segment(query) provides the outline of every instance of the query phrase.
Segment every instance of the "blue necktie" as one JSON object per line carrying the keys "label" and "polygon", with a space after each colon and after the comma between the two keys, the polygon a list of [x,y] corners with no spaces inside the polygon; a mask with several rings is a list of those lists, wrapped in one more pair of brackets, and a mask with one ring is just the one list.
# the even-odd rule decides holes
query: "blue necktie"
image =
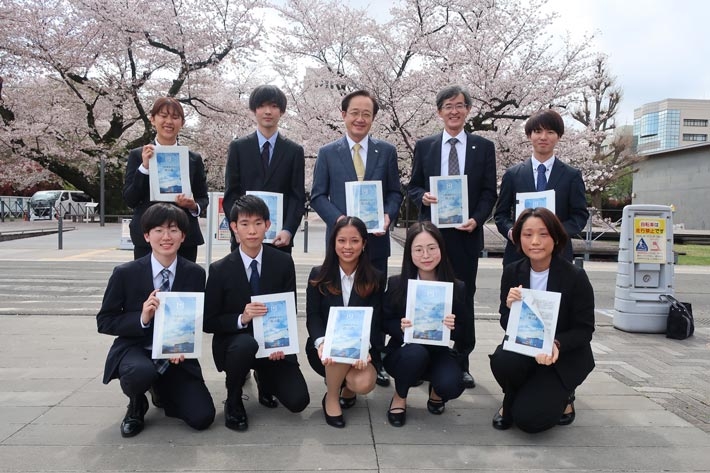
{"label": "blue necktie", "polygon": [[[161,284],[159,290],[161,292],[170,292],[170,284],[169,280],[170,270],[165,267],[160,273],[162,278]],[[154,359],[153,362],[157,372],[161,375],[165,373],[169,366],[169,359]]]}
{"label": "blue necktie", "polygon": [[540,164],[537,169],[537,178],[536,191],[540,192],[546,190],[547,183],[546,174],[545,176],[546,171],[546,167],[542,164]]}
{"label": "blue necktie", "polygon": [[259,285],[260,277],[257,268],[257,264],[258,264],[257,260],[252,260],[250,265],[251,271],[249,282],[251,287],[252,295],[259,295]]}

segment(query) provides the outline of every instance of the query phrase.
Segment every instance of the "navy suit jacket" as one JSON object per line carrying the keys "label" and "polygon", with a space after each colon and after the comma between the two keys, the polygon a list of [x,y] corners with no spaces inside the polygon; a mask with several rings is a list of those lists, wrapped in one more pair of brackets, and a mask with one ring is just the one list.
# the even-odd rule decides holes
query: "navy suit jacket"
{"label": "navy suit jacket", "polygon": [[[468,193],[469,217],[475,219],[478,227],[470,233],[452,229],[442,229],[442,233],[449,233],[463,239],[468,253],[477,258],[483,246],[483,225],[490,216],[497,197],[495,150],[494,145],[491,141],[476,135],[467,133],[465,163],[463,173],[467,177]],[[412,176],[408,188],[408,195],[419,210],[419,221],[431,220],[431,208],[422,204],[422,195],[430,190],[430,176],[441,176],[441,151],[443,135],[440,133],[417,141],[414,152]],[[447,248],[451,259],[466,257],[463,248]]]}
{"label": "navy suit jacket", "polygon": [[[123,190],[124,203],[133,209],[133,215],[129,226],[132,243],[138,247],[150,247],[143,235],[140,222],[142,216],[146,209],[156,202],[150,201],[149,176],[141,173],[138,169],[142,163],[142,147],[132,149],[129,154]],[[209,204],[208,190],[204,165],[200,154],[189,151],[189,168],[190,182],[193,198],[200,207],[201,211],[205,211]],[[189,210],[183,209],[188,217],[189,227],[185,240],[181,246],[192,247],[204,244],[204,240],[200,227],[198,217],[193,216]]]}
{"label": "navy suit jacket", "polygon": [[261,162],[261,153],[256,132],[233,141],[229,145],[225,176],[225,192],[223,202],[223,209],[228,217],[234,202],[248,191],[263,191],[283,193],[283,228],[295,236],[305,211],[304,158],[304,150],[300,145],[278,134],[269,166],[265,174]]}
{"label": "navy suit jacket", "polygon": [[[584,270],[558,256],[553,258],[549,270],[547,291],[561,293],[561,300],[555,337],[560,343],[560,352],[558,360],[553,366],[567,389],[572,390],[579,386],[593,369],[595,365],[590,343],[594,329],[594,291]],[[510,311],[506,305],[506,301],[510,288],[521,286],[530,288],[530,263],[527,257],[505,266],[501,280],[500,303],[500,325],[506,330]]]}
{"label": "navy suit jacket", "polygon": [[[345,182],[358,181],[347,139],[343,138],[324,146],[319,150],[314,172],[310,204],[327,225],[326,242],[329,240],[330,232],[339,217],[347,214],[346,209]],[[400,185],[396,150],[393,145],[370,137],[368,143],[367,157],[364,181],[382,181],[384,212],[389,215],[391,224],[396,221],[403,198]],[[368,252],[371,259],[387,258],[390,254],[389,229],[384,236],[368,235]]]}
{"label": "navy suit jacket", "polygon": [[[546,190],[555,190],[555,212],[570,237],[579,233],[586,225],[589,215],[587,208],[584,183],[581,174],[578,170],[555,158],[547,185]],[[536,189],[531,157],[523,162],[508,168],[503,177],[499,196],[494,215],[495,221],[499,232],[507,239],[508,231],[514,226],[515,218],[516,194],[522,192],[535,192]],[[523,257],[515,248],[514,244],[508,240],[505,251],[504,265]],[[571,240],[565,249],[563,254],[569,260],[573,260],[573,250]]]}
{"label": "navy suit jacket", "polygon": [[[153,324],[143,329],[140,321],[143,304],[154,289],[150,254],[144,257],[115,267],[106,288],[101,308],[96,318],[99,333],[117,336],[109,352],[106,360],[103,380],[104,384],[118,377],[118,365],[128,349],[134,346],[145,347],[152,345],[153,333]],[[205,270],[200,266],[178,256],[174,279],[170,292],[203,292],[205,285]],[[202,380],[201,368],[197,360],[189,359],[177,365]]]}
{"label": "navy suit jacket", "polygon": [[[205,290],[204,331],[214,334],[212,346],[215,365],[220,372],[224,369],[227,348],[232,335],[246,333],[253,336],[253,326],[251,322],[243,329],[238,329],[238,318],[243,312],[246,305],[251,302],[252,291],[240,253],[238,249],[218,261],[210,265],[209,274]],[[296,301],[296,282],[294,262],[290,255],[267,245],[263,245],[262,262],[259,289],[261,294],[269,294],[285,292],[293,292]],[[289,354],[286,359],[296,362],[295,356]]]}

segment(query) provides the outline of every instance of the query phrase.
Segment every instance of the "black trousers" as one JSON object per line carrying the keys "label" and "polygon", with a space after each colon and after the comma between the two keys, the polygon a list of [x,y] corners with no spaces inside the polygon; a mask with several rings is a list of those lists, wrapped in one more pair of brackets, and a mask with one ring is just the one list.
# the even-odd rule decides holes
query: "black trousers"
{"label": "black trousers", "polygon": [[215,407],[211,396],[203,380],[188,372],[182,365],[186,363],[197,363],[197,360],[187,360],[177,365],[171,364],[162,375],[158,374],[151,358],[149,351],[139,347],[133,347],[128,351],[119,364],[119,379],[122,390],[130,399],[143,395],[152,385],[163,402],[166,416],[178,418],[186,422],[189,426],[198,430],[206,429],[213,422],[215,415]]}
{"label": "black trousers", "polygon": [[407,344],[386,355],[383,361],[385,369],[395,380],[395,388],[398,395],[403,398],[407,397],[409,388],[416,385],[422,379],[429,380],[435,392],[445,401],[459,397],[465,389],[462,378],[462,371],[459,356],[447,347],[433,346],[417,344]]}
{"label": "black trousers", "polygon": [[[196,262],[198,247],[196,246],[181,246],[178,251],[178,255],[183,257],[189,261]],[[149,246],[140,246],[134,245],[134,260],[138,259],[151,253],[153,249]]]}
{"label": "black trousers", "polygon": [[490,358],[490,364],[492,372],[496,380],[503,390],[504,394],[503,405],[504,417],[513,421],[522,430],[529,433],[534,433],[549,429],[557,424],[566,406],[570,392],[564,385],[553,365],[549,366],[539,365],[532,357],[504,350],[500,344]]}
{"label": "black trousers", "polygon": [[272,361],[267,358],[254,358],[259,347],[257,342],[250,334],[242,333],[233,335],[228,344],[225,361],[225,368],[228,397],[241,396],[242,392],[242,386],[250,369],[254,369],[258,378],[259,388],[264,394],[272,394],[280,401],[282,405],[292,412],[301,412],[308,406],[310,399],[307,385],[302,373],[295,355],[287,355],[284,360]]}

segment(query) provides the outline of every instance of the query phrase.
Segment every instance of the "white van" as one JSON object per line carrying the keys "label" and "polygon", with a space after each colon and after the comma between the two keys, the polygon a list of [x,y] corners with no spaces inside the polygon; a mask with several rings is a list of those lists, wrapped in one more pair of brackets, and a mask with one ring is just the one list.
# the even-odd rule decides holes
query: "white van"
{"label": "white van", "polygon": [[30,198],[30,219],[34,220],[49,219],[56,218],[61,215],[64,218],[75,216],[83,216],[86,211],[86,203],[94,202],[89,195],[81,191],[61,190],[50,190],[48,191],[38,191]]}

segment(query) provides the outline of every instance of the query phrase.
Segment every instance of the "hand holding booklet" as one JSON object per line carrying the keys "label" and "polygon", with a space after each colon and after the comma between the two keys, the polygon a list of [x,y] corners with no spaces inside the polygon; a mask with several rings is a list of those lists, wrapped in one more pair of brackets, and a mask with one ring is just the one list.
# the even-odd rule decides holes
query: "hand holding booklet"
{"label": "hand holding booklet", "polygon": [[264,316],[252,318],[254,337],[259,347],[255,358],[266,358],[272,353],[282,351],[285,355],[298,353],[299,349],[295,300],[293,292],[280,293],[252,296],[252,302],[261,302],[267,306],[267,312]]}
{"label": "hand holding booklet", "polygon": [[330,358],[334,361],[340,363],[353,364],[359,360],[367,362],[368,358],[371,326],[373,307],[330,307],[323,348],[322,359]]}
{"label": "hand holding booklet", "polygon": [[521,289],[522,300],[514,302],[511,306],[506,332],[503,349],[534,357],[538,354],[551,355],[553,348],[561,297],[561,293],[525,289]]}
{"label": "hand holding booklet", "polygon": [[154,326],[151,358],[156,359],[165,359],[177,357],[183,355],[187,358],[199,358],[201,354],[203,319],[204,293],[200,292],[159,292],[156,296],[160,302],[153,321]]}
{"label": "hand holding booklet", "polygon": [[178,195],[183,194],[187,196],[192,196],[189,169],[189,151],[187,146],[156,146],[154,151],[155,155],[150,161],[149,174],[149,181],[150,197],[151,201],[160,201],[173,202]]}
{"label": "hand holding booklet", "polygon": [[405,328],[404,333],[404,342],[409,343],[414,343],[432,345],[448,346],[450,338],[450,329],[444,325],[444,317],[452,312],[453,290],[453,283],[449,282],[414,280],[409,279],[408,284],[406,314],[406,318],[412,322],[412,326]]}

